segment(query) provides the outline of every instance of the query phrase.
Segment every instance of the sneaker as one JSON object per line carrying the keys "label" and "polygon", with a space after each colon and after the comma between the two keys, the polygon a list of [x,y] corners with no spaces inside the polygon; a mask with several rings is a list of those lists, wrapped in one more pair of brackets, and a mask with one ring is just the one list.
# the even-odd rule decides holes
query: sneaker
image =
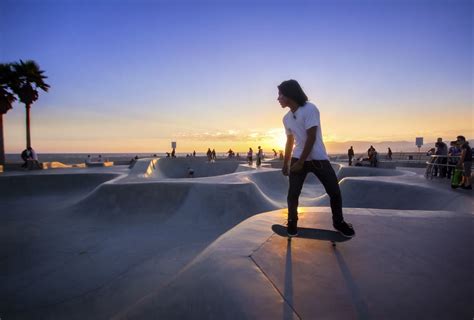
{"label": "sneaker", "polygon": [[297,221],[288,221],[287,230],[288,237],[294,237],[298,235],[297,228]]}
{"label": "sneaker", "polygon": [[344,221],[342,222],[334,225],[334,228],[339,231],[342,235],[346,237],[351,238],[355,235],[355,232],[351,224]]}
{"label": "sneaker", "polygon": [[472,190],[472,185],[466,186],[462,185],[461,188],[467,190]]}

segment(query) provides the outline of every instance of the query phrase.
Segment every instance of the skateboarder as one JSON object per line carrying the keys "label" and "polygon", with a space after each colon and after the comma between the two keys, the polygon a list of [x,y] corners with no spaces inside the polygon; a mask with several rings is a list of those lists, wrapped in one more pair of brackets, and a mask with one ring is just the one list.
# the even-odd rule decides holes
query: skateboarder
{"label": "skateboarder", "polygon": [[[287,232],[290,237],[297,235],[298,201],[306,175],[310,172],[316,175],[323,185],[330,199],[333,227],[347,237],[353,237],[355,233],[352,225],[344,221],[342,209],[342,199],[336,175],[329,161],[322,138],[319,109],[309,100],[296,80],[286,80],[279,85],[278,101],[283,109],[287,107],[291,110],[283,117],[283,121],[287,137],[284,164],[282,170],[283,175],[289,176],[288,205],[288,223]],[[288,164],[291,158],[290,167]]]}

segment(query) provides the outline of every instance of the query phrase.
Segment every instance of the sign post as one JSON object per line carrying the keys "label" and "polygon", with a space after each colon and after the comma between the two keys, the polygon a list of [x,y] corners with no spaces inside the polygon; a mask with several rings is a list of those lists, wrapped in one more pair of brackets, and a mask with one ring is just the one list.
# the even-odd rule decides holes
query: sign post
{"label": "sign post", "polygon": [[418,152],[420,152],[420,149],[423,145],[423,137],[416,137],[416,139],[415,143],[418,148]]}

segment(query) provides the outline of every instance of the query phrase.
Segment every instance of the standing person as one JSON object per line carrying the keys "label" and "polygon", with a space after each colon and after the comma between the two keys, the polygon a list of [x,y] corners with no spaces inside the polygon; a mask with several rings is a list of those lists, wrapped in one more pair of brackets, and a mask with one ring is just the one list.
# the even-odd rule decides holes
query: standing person
{"label": "standing person", "polygon": [[[446,144],[442,141],[442,138],[438,138],[436,144],[435,143],[436,150],[435,154],[438,156],[437,159],[436,163],[438,164],[435,168],[436,176],[439,170],[439,176],[442,178],[446,177],[447,168],[446,166],[447,162],[448,148]],[[439,169],[436,167],[440,166],[439,167]]]}
{"label": "standing person", "polygon": [[210,148],[209,147],[206,153],[208,162],[211,162],[212,158],[212,153]]}
{"label": "standing person", "polygon": [[276,159],[278,155],[276,150],[274,149],[271,150],[274,152],[274,158]]}
{"label": "standing person", "polygon": [[247,154],[247,160],[249,165],[251,166],[253,163],[253,150],[250,146],[248,153]]}
{"label": "standing person", "polygon": [[216,159],[216,152],[214,148],[211,153],[211,157],[214,162]]}
{"label": "standing person", "polygon": [[388,153],[387,154],[388,160],[392,160],[392,151],[390,147],[388,147]]}
{"label": "standing person", "polygon": [[261,166],[261,162],[263,157],[263,149],[262,151],[261,146],[258,146],[257,157],[256,163],[257,167],[260,167]]}
{"label": "standing person", "polygon": [[460,185],[461,188],[464,189],[472,190],[471,179],[472,154],[472,150],[469,144],[466,140],[464,136],[457,136],[457,141],[460,146],[461,150],[461,156],[458,164],[463,170],[463,176]]}
{"label": "standing person", "polygon": [[193,157],[196,157],[196,151],[194,149],[193,153]]}
{"label": "standing person", "polygon": [[352,160],[354,156],[354,152],[353,147],[352,145],[348,150],[349,166],[352,166]]}
{"label": "standing person", "polygon": [[457,164],[459,159],[457,158],[461,155],[461,151],[457,144],[457,140],[455,141],[451,141],[450,143],[450,147],[448,150],[448,159],[447,178],[451,180],[451,176],[454,170],[453,170],[456,165]]}
{"label": "standing person", "polygon": [[176,154],[175,149],[176,148],[172,148],[171,157],[174,158],[176,157],[175,152]]}
{"label": "standing person", "polygon": [[[282,170],[283,175],[289,176],[288,205],[288,225],[287,232],[290,237],[297,235],[298,205],[299,198],[306,176],[310,172],[316,175],[323,185],[330,199],[333,227],[347,237],[353,237],[355,233],[352,225],[344,221],[342,209],[342,198],[336,175],[331,165],[323,142],[319,110],[313,103],[309,102],[306,95],[296,80],[286,80],[279,85],[278,101],[283,109],[287,107],[291,110],[282,118],[287,137],[284,162]],[[288,164],[291,158],[290,167]]]}

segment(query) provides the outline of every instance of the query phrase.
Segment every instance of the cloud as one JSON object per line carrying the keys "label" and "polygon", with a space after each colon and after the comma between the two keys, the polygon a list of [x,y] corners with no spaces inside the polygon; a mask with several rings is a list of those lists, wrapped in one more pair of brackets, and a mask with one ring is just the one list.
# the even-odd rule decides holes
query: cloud
{"label": "cloud", "polygon": [[237,130],[215,131],[208,132],[188,133],[181,133],[177,134],[177,138],[182,139],[192,140],[199,141],[206,140],[218,142],[235,142],[252,141],[256,142],[267,141],[274,139],[280,135],[283,130],[281,129],[270,129],[268,130],[253,130],[241,131]]}

